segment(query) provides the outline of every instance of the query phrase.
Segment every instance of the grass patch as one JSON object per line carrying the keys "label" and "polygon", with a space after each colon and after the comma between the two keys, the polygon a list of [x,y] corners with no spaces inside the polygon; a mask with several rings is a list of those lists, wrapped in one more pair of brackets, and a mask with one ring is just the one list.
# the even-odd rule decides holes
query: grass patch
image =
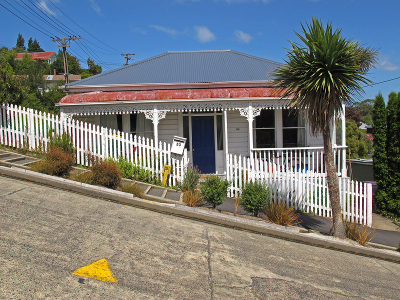
{"label": "grass patch", "polygon": [[123,192],[130,193],[140,198],[143,198],[144,196],[144,192],[142,188],[138,185],[134,183],[130,184],[128,184],[123,186],[122,189]]}

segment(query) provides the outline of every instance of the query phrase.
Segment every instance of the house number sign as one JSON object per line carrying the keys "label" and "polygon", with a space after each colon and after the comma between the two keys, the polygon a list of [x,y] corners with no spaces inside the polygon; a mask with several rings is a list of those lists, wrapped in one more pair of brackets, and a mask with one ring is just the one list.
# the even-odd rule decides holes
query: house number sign
{"label": "house number sign", "polygon": [[171,152],[179,155],[183,155],[184,147],[186,142],[186,138],[175,136],[174,136],[172,145]]}

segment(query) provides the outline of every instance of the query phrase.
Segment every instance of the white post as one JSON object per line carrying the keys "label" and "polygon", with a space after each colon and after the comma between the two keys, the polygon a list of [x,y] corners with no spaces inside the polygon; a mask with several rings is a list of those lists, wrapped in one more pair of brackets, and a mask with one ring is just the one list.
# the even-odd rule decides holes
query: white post
{"label": "white post", "polygon": [[248,116],[249,130],[249,151],[250,155],[252,154],[253,146],[253,109],[252,104],[253,103],[249,102],[248,111]]}
{"label": "white post", "polygon": [[228,175],[228,152],[229,154],[228,145],[228,137],[227,116],[227,112],[225,109],[223,113],[224,115],[224,128],[223,132],[224,136],[225,150],[225,173],[227,177]]}
{"label": "white post", "polygon": [[[346,105],[342,104],[342,114],[341,118],[342,124],[342,146],[346,146],[346,129],[345,110],[345,106]],[[346,148],[344,148],[340,151],[342,151],[342,177],[347,177],[347,173],[346,156]]]}
{"label": "white post", "polygon": [[159,122],[157,105],[154,105],[153,113],[153,117],[154,135],[154,148],[155,156],[154,154],[155,160],[154,162],[155,166],[155,174],[158,174],[158,122]]}

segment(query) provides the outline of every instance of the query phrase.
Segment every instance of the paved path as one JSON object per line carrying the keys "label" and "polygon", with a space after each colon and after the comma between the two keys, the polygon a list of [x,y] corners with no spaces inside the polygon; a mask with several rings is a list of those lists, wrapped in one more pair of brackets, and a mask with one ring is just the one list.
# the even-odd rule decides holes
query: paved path
{"label": "paved path", "polygon": [[[71,298],[80,299],[344,299],[348,297],[369,299],[373,298],[400,299],[400,264],[375,259],[286,241],[256,234],[184,219],[84,196],[31,183],[0,176],[0,299],[11,299]],[[119,283],[108,283],[92,279],[84,280],[70,272],[103,258],[107,259]]]}

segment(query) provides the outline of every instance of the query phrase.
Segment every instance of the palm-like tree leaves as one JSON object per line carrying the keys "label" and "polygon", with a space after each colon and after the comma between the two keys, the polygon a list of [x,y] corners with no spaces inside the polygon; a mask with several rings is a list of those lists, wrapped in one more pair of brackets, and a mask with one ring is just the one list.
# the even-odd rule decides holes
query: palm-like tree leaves
{"label": "palm-like tree leaves", "polygon": [[291,106],[305,111],[313,134],[318,132],[323,135],[324,143],[325,161],[327,173],[327,179],[332,210],[334,236],[346,237],[341,211],[339,189],[331,142],[330,131],[329,127],[334,116],[341,113],[343,104],[350,104],[353,96],[357,97],[363,92],[362,85],[371,83],[366,76],[368,71],[377,61],[377,50],[367,47],[362,47],[358,41],[348,40],[343,37],[340,30],[333,30],[331,24],[328,24],[325,29],[319,19],[313,18],[312,23],[302,27],[302,33],[296,33],[303,44],[291,42],[291,47],[287,55],[286,65],[277,69],[273,74],[275,82],[283,96],[291,98]]}

